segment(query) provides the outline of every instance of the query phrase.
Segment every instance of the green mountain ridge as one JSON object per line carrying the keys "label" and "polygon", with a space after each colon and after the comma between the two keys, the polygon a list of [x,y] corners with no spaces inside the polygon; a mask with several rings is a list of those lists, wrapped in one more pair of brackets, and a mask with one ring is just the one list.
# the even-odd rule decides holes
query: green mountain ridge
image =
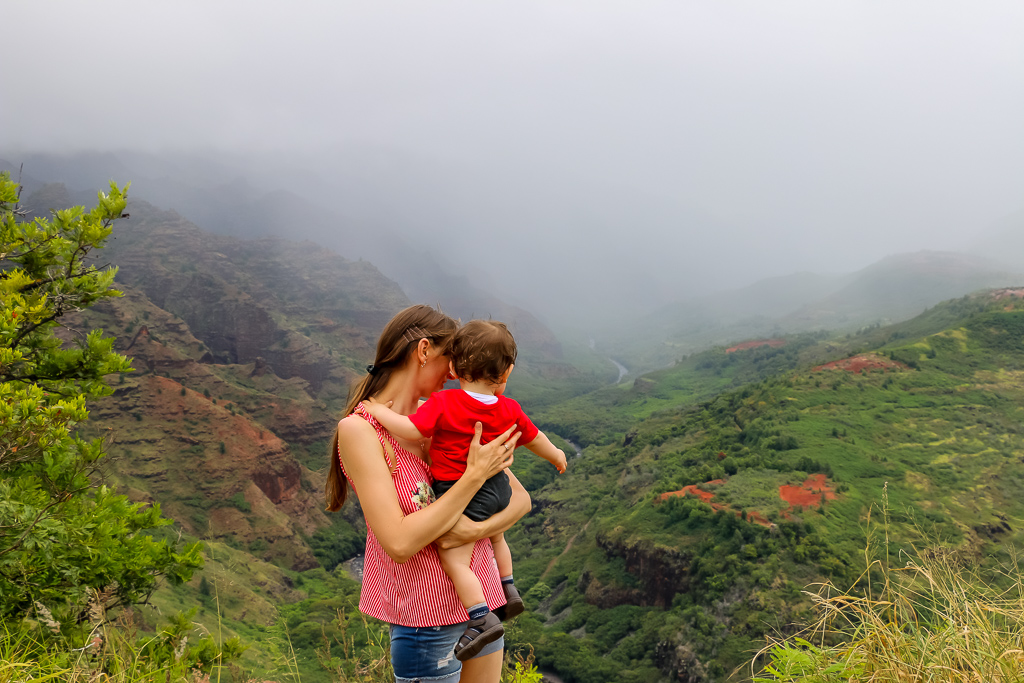
{"label": "green mountain ridge", "polygon": [[1024,276],[1014,268],[981,256],[949,252],[922,251],[914,253],[891,255],[853,274],[831,276],[803,273],[765,280],[745,288],[673,304],[600,338],[599,346],[635,371],[643,372],[672,364],[683,356],[737,340],[814,331],[850,332],[870,325],[886,325],[911,318],[937,303],[987,288],[1010,286],[1024,280]]}
{"label": "green mountain ridge", "polygon": [[[1021,537],[1024,509],[1018,493],[1024,480],[1024,397],[1020,382],[1024,364],[1024,290],[1001,290],[950,301],[909,322],[840,339],[790,338],[786,346],[700,354],[670,370],[650,375],[650,388],[610,388],[571,401],[574,411],[557,405],[538,417],[551,430],[566,429],[582,413],[591,443],[565,474],[534,494],[535,513],[510,533],[520,582],[534,611],[522,619],[522,638],[536,648],[539,662],[568,681],[668,680],[692,682],[748,680],[750,659],[769,633],[790,633],[811,618],[803,587],[825,578],[853,587],[863,570],[865,543],[881,547],[879,526],[866,527],[869,510],[879,525],[886,505],[890,551],[942,541],[974,563],[997,563]],[[811,475],[824,476],[836,498],[808,486],[809,507],[790,506],[780,494],[801,490]],[[682,492],[692,486],[711,494],[710,504]],[[847,369],[870,359],[879,369],[855,373]]]}

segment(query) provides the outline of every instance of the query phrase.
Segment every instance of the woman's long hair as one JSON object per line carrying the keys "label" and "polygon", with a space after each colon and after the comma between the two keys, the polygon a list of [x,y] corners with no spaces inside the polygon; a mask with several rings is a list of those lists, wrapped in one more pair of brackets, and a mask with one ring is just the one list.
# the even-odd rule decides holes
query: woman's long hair
{"label": "woman's long hair", "polygon": [[[452,337],[458,326],[458,322],[435,308],[424,305],[414,305],[398,313],[385,327],[377,343],[375,359],[371,369],[360,381],[353,385],[345,411],[345,416],[349,415],[360,402],[380,392],[386,387],[394,372],[402,367],[421,339],[426,338],[442,353],[446,354]],[[340,466],[338,447],[338,434],[336,429],[329,451],[330,466],[326,486],[327,511],[338,511],[347,499],[348,485]]]}

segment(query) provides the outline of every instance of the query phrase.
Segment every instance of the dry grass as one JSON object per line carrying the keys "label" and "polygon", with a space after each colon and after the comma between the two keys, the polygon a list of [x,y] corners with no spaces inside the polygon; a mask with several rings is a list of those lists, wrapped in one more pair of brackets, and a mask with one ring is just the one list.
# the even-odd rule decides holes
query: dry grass
{"label": "dry grass", "polygon": [[[890,566],[890,558],[870,560],[872,549],[870,543],[864,553],[868,564],[857,585],[867,585],[864,596],[840,590],[830,582],[818,585],[817,591],[807,593],[815,603],[819,619],[798,637],[773,640],[758,656],[768,655],[768,662],[754,680],[760,682],[826,683],[844,681],[887,683],[1024,683],[1024,584],[1016,558],[1000,569],[982,572],[977,566],[980,556],[977,545],[961,549],[936,549],[909,553],[898,558],[901,566]],[[888,522],[886,518],[885,535],[888,549]]]}

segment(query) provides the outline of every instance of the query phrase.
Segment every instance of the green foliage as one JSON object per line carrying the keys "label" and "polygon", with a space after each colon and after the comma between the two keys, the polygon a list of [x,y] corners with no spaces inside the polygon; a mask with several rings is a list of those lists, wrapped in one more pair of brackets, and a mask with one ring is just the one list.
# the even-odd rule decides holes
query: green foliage
{"label": "green foliage", "polygon": [[244,513],[249,513],[252,509],[251,505],[245,498],[243,492],[237,492],[229,499],[228,504]]}
{"label": "green foliage", "polygon": [[766,665],[760,675],[753,679],[754,683],[795,682],[806,683],[843,683],[853,680],[858,680],[864,673],[862,668],[843,661],[836,661],[835,653],[824,651],[802,638],[794,637],[789,643],[772,645],[769,654],[772,663]]}
{"label": "green foliage", "polygon": [[337,565],[363,552],[365,545],[365,536],[359,533],[340,515],[334,515],[330,517],[331,524],[316,531],[308,540],[309,545],[315,556],[322,566],[329,571],[334,570]]}
{"label": "green foliage", "polygon": [[[936,307],[918,320],[851,336],[848,342],[815,339],[790,358],[757,349],[759,357],[792,364],[779,374],[758,378],[752,352],[699,354],[644,378],[632,389],[614,386],[541,411],[539,421],[588,445],[566,474],[533,491],[534,513],[508,532],[520,585],[532,614],[521,618],[541,664],[571,682],[590,680],[643,680],[639,672],[657,669],[651,678],[701,675],[705,680],[726,680],[774,629],[810,623],[812,606],[801,588],[814,580],[852,586],[851,595],[863,595],[867,587],[862,571],[864,514],[885,489],[892,500],[890,547],[928,537],[968,548],[974,562],[989,563],[1007,544],[1021,542],[1020,455],[1024,450],[1024,395],[1020,381],[1024,358],[1024,302],[985,295]],[[855,351],[904,364],[858,374],[816,367]],[[824,474],[838,498],[813,493],[797,508],[780,498],[780,485],[800,487],[809,474]],[[838,661],[817,642],[818,653],[798,644],[799,655],[780,654],[779,667],[794,673],[824,658],[819,674]],[[601,618],[608,613],[637,631],[656,619],[659,628],[647,638],[622,637]],[[711,493],[717,509],[693,496],[659,498],[691,484]],[[738,371],[756,381],[723,392]]]}
{"label": "green foliage", "polygon": [[0,617],[24,614],[38,603],[69,617],[61,622],[79,622],[91,595],[104,595],[104,608],[138,602],[153,592],[159,575],[174,581],[186,581],[201,563],[198,544],[179,549],[172,543],[155,540],[146,532],[170,523],[160,517],[159,507],[131,503],[105,486],[94,486],[91,477],[104,454],[102,440],[84,441],[73,432],[87,417],[86,400],[111,393],[103,377],[132,370],[127,360],[112,351],[113,340],[95,330],[66,342],[55,333],[64,314],[121,293],[111,288],[116,269],[95,267],[91,253],[102,246],[125,205],[124,192],[114,184],[91,213],[79,207],[55,212],[52,220],[23,221],[17,209],[18,188],[6,174],[0,174],[0,521]]}

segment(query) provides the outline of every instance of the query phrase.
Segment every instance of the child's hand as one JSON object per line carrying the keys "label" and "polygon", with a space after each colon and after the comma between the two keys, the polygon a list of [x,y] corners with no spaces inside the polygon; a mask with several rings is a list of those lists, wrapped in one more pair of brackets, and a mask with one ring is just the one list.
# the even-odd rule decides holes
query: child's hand
{"label": "child's hand", "polygon": [[558,450],[558,454],[553,463],[559,473],[564,473],[566,469],[567,465],[567,460],[565,455],[563,451]]}
{"label": "child's hand", "polygon": [[379,419],[383,411],[389,409],[393,402],[394,401],[389,401],[386,403],[380,403],[375,401],[371,398],[367,398],[362,402],[363,408],[372,418]]}

